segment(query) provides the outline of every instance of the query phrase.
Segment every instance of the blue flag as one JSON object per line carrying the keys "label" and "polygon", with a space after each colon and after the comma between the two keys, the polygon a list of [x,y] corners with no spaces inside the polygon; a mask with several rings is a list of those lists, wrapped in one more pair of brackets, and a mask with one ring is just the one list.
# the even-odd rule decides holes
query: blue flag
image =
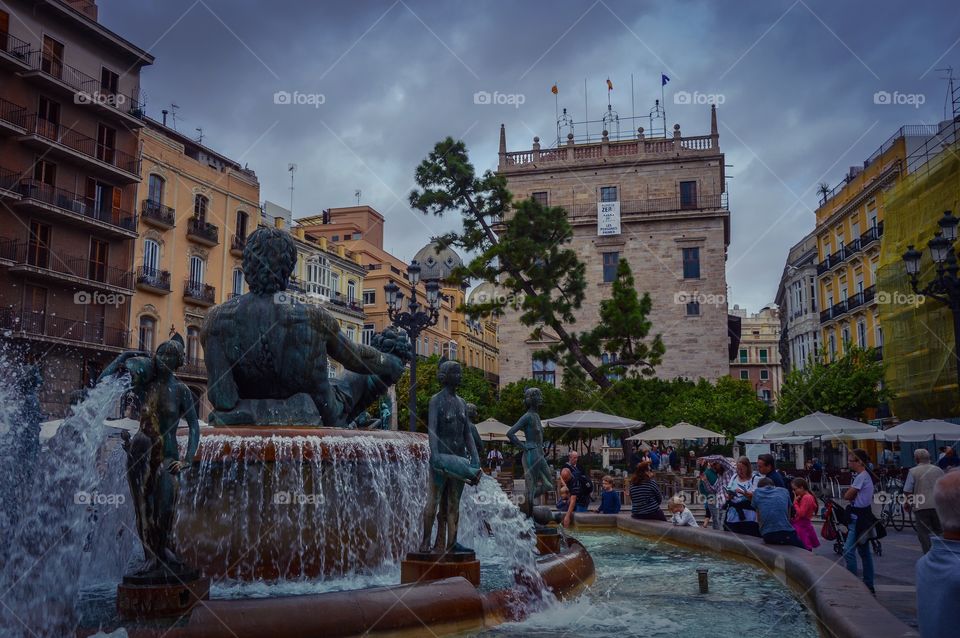
{"label": "blue flag", "polygon": [[661,76],[661,85],[664,86],[670,81],[670,79],[667,75],[663,74]]}

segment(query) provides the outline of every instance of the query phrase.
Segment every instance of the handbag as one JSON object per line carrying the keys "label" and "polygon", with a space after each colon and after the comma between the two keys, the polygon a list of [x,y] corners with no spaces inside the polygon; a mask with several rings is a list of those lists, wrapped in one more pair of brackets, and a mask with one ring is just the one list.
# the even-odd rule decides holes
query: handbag
{"label": "handbag", "polygon": [[836,540],[837,536],[836,529],[831,525],[829,520],[825,520],[822,526],[821,531],[821,537],[828,541]]}

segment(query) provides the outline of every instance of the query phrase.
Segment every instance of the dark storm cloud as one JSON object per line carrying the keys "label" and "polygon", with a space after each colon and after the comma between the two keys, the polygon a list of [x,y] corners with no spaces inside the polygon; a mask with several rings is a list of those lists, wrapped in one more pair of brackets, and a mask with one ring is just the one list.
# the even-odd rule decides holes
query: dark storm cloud
{"label": "dark storm cloud", "polygon": [[[552,83],[560,83],[560,104],[583,120],[583,79],[587,78],[591,119],[597,119],[606,105],[605,78],[614,81],[613,106],[624,116],[631,113],[630,74],[634,73],[636,113],[645,114],[659,95],[661,71],[672,77],[666,93],[668,123],[679,123],[685,135],[709,132],[709,106],[673,103],[679,91],[719,95],[720,141],[729,165],[732,236],[727,267],[732,301],[754,310],[773,299],[787,249],[813,227],[818,182],[836,183],[850,165],[859,164],[901,124],[934,123],[942,118],[945,84],[936,70],[960,59],[960,16],[945,2],[863,2],[800,1],[688,2],[310,2],[235,0],[169,1],[100,0],[102,22],[157,55],[156,65],[145,70],[142,82],[152,117],[177,102],[179,130],[190,133],[200,126],[210,146],[250,164],[261,178],[263,197],[282,204],[289,201],[287,163],[298,164],[294,207],[297,217],[354,202],[354,190],[388,218],[387,249],[408,259],[429,237],[457,223],[423,217],[406,206],[413,170],[436,141],[448,135],[465,139],[478,168],[495,167],[499,123],[506,123],[509,148],[528,148],[535,134],[547,145],[555,135]],[[873,103],[877,90],[926,96],[922,107]],[[523,96],[523,105],[473,103],[477,90]],[[277,91],[323,95],[323,104],[274,104]]]}

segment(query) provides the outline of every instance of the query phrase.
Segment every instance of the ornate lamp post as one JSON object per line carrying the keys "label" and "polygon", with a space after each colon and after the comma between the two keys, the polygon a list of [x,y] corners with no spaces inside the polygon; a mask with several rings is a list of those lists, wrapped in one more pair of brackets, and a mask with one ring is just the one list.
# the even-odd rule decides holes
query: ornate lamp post
{"label": "ornate lamp post", "polygon": [[951,310],[954,330],[954,354],[956,361],[958,385],[960,387],[960,278],[958,278],[958,261],[954,246],[957,236],[957,227],[960,221],[948,209],[938,223],[940,229],[927,244],[936,269],[933,280],[921,289],[919,282],[920,264],[922,253],[911,244],[902,257],[912,290],[916,293],[938,300]]}
{"label": "ornate lamp post", "polygon": [[[387,302],[389,317],[393,325],[405,331],[414,344],[423,330],[436,324],[438,320],[441,299],[439,283],[435,280],[425,281],[426,293],[426,306],[421,305],[417,298],[417,286],[420,280],[421,267],[416,261],[412,261],[407,270],[411,288],[411,295],[404,311],[404,295],[399,286],[391,280],[384,286]],[[416,431],[416,386],[417,354],[415,353],[410,363],[410,384],[408,401],[409,413],[409,431]]]}

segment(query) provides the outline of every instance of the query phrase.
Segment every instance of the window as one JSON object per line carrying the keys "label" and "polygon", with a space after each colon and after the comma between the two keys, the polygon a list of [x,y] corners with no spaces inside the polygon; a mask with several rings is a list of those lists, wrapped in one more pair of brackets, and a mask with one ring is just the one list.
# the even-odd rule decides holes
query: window
{"label": "window", "polygon": [[335,242],[339,241],[340,237],[339,235],[332,235],[331,240],[331,241]]}
{"label": "window", "polygon": [[700,305],[698,301],[691,301],[686,304],[686,316],[700,316]]}
{"label": "window", "polygon": [[543,206],[548,206],[548,191],[540,191],[532,193],[531,198],[538,203]]}
{"label": "window", "polygon": [[448,331],[449,329],[449,320],[448,316],[444,315],[443,318],[443,327],[444,331]]}
{"label": "window", "polygon": [[103,66],[101,69],[101,76],[100,89],[102,93],[109,95],[116,95],[119,91],[119,75]]}
{"label": "window", "polygon": [[680,191],[680,208],[683,209],[697,208],[697,185],[696,181],[681,181],[679,185]]}
{"label": "window", "polygon": [[618,187],[614,186],[606,186],[600,188],[600,198],[601,202],[614,202],[618,201]]}
{"label": "window", "polygon": [[699,247],[682,248],[683,272],[683,279],[700,279],[700,273]]}
{"label": "window", "polygon": [[552,385],[556,385],[556,363],[553,361],[541,362],[543,361],[533,360],[532,365],[532,376],[534,380],[544,381]]}
{"label": "window", "polygon": [[359,240],[362,238],[362,234],[358,232],[357,233],[353,233],[352,238],[354,240]]}
{"label": "window", "polygon": [[353,304],[356,300],[356,282],[353,280],[348,280],[347,285],[347,301]]}
{"label": "window", "polygon": [[618,264],[619,266],[619,252],[602,252],[603,278],[603,282],[608,283],[612,282],[616,279]]}
{"label": "window", "polygon": [[851,338],[849,325],[844,325],[842,329],[842,345],[846,348],[851,342]]}
{"label": "window", "polygon": [[106,277],[108,261],[108,254],[109,246],[107,242],[93,238],[90,243],[89,251],[88,272],[88,279],[102,282],[106,282]]}
{"label": "window", "polygon": [[41,63],[41,71],[57,78],[62,77],[62,72],[64,53],[64,45],[48,36],[43,36]]}
{"label": "window", "polygon": [[374,336],[375,332],[375,324],[364,324],[362,332],[362,343],[365,345],[372,345],[372,340]]}
{"label": "window", "polygon": [[138,340],[137,349],[148,352],[153,352],[154,348],[155,333],[156,327],[156,321],[152,317],[146,316],[142,316],[139,321]]}
{"label": "window", "polygon": [[37,133],[49,139],[59,140],[60,107],[59,103],[55,102],[44,96],[40,96],[38,100],[38,106],[36,126]]}
{"label": "window", "polygon": [[746,370],[740,370],[739,372],[739,376],[741,380],[749,380],[749,372]]}
{"label": "window", "polygon": [[205,222],[209,204],[209,200],[202,195],[196,194],[194,200],[194,216],[201,222]]}
{"label": "window", "polygon": [[374,305],[376,302],[376,291],[372,289],[365,289],[363,292],[363,305]]}
{"label": "window", "polygon": [[96,154],[97,159],[112,164],[115,162],[116,139],[116,130],[103,124],[98,124],[98,132]]}
{"label": "window", "polygon": [[766,381],[764,380],[769,380],[769,370],[765,369],[761,369],[760,372],[760,379]]}
{"label": "window", "polygon": [[308,261],[306,267],[306,292],[309,294],[317,294],[330,297],[330,273],[329,263],[326,258],[320,257]]}
{"label": "window", "polygon": [[340,273],[330,271],[330,288],[332,292],[332,297],[338,297],[340,294]]}
{"label": "window", "polygon": [[[617,364],[618,358],[617,353],[608,353],[606,352],[601,355],[601,364],[607,366]],[[621,368],[614,367],[609,369],[606,375],[609,380],[614,381],[620,380],[621,376]]]}
{"label": "window", "polygon": [[761,397],[764,402],[768,404],[772,403],[772,395],[770,389],[763,389],[761,392]]}
{"label": "window", "polygon": [[866,326],[865,321],[862,319],[858,321],[857,326],[858,346],[862,348],[867,348],[866,330]]}
{"label": "window", "polygon": [[346,329],[346,336],[348,341],[352,342],[356,342],[356,328],[353,326],[348,326]]}
{"label": "window", "polygon": [[877,323],[877,319],[875,317],[874,321],[876,326],[875,331],[875,347],[880,348],[884,345],[882,327]]}
{"label": "window", "polygon": [[835,333],[831,331],[828,338],[828,349],[831,361],[835,358],[836,352],[836,337]]}
{"label": "window", "polygon": [[232,292],[235,297],[243,294],[243,286],[244,282],[243,271],[239,268],[234,268],[232,275]]}
{"label": "window", "polygon": [[742,363],[748,363],[748,350],[746,349],[740,349],[739,352],[739,362]]}
{"label": "window", "polygon": [[161,205],[163,201],[164,188],[165,184],[165,180],[161,177],[154,174],[150,174],[148,182],[148,201],[156,205]]}
{"label": "window", "polygon": [[236,237],[242,240],[247,237],[248,213],[238,210],[236,216]]}
{"label": "window", "polygon": [[193,284],[203,284],[205,277],[205,263],[201,257],[195,255],[190,257],[189,264],[189,281]]}
{"label": "window", "polygon": [[159,254],[160,248],[158,242],[152,239],[146,239],[144,242],[143,267],[143,274],[147,276],[157,276],[159,268]]}
{"label": "window", "polygon": [[762,349],[759,349],[759,359],[760,363],[768,363],[768,350],[764,348],[760,348]]}
{"label": "window", "polygon": [[48,268],[50,255],[51,226],[34,221],[30,222],[30,234],[28,244],[28,264],[43,268]]}
{"label": "window", "polygon": [[186,361],[192,363],[198,363],[201,359],[200,328],[196,326],[188,326],[187,330],[186,347]]}
{"label": "window", "polygon": [[433,353],[436,354],[440,354],[440,348],[439,341],[435,336],[433,343]]}

